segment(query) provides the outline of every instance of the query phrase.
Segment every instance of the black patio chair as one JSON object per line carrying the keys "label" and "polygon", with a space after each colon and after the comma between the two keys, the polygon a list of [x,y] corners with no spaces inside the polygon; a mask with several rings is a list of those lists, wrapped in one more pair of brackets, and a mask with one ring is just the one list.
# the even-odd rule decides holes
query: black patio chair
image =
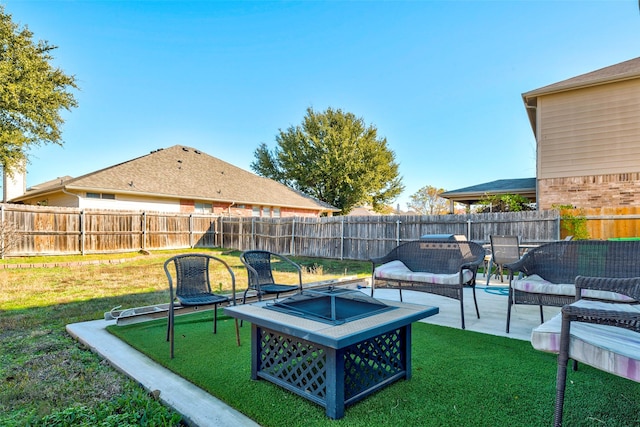
{"label": "black patio chair", "polygon": [[519,261],[520,257],[519,236],[511,235],[490,235],[491,251],[491,256],[488,265],[488,269],[487,286],[488,286],[492,268],[492,264],[496,266],[496,276],[499,277],[501,282],[504,282],[503,272],[505,264],[508,264]]}
{"label": "black patio chair", "polygon": [[[167,341],[170,341],[170,357],[174,358],[174,336],[175,310],[184,307],[192,307],[199,308],[213,305],[214,316],[213,321],[213,334],[217,333],[217,308],[219,304],[230,302],[234,305],[236,304],[235,293],[235,277],[233,271],[225,261],[210,255],[202,254],[181,254],[168,259],[164,264],[164,269],[169,282],[170,302],[167,330]],[[221,264],[229,271],[232,288],[232,298],[226,295],[214,293],[211,288],[209,270],[212,260]],[[240,345],[238,324],[236,319],[236,336],[237,344]],[[175,271],[169,271],[171,263]]]}
{"label": "black patio chair", "polygon": [[[277,299],[280,293],[289,292],[297,290],[302,291],[302,275],[300,266],[285,256],[267,251],[257,250],[250,250],[244,252],[240,255],[240,259],[247,269],[248,279],[248,286],[243,295],[243,305],[246,301],[247,293],[251,290],[257,293],[258,300],[261,300],[263,295],[268,294],[275,294]],[[281,263],[297,272],[298,276],[298,285],[279,284],[274,281],[272,263]]]}

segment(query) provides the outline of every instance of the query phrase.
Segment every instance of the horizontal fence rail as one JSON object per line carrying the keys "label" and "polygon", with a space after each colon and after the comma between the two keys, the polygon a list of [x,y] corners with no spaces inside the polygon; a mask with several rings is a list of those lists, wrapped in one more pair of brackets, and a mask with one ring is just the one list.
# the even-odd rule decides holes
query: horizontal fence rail
{"label": "horizontal fence rail", "polygon": [[0,252],[1,256],[23,256],[42,255],[85,254],[201,247],[219,247],[218,237],[219,215],[184,214],[132,211],[83,210],[71,208],[0,204]]}
{"label": "horizontal fence rail", "polygon": [[[85,254],[169,249],[222,247],[236,250],[263,249],[278,253],[322,258],[364,260],[385,254],[402,242],[418,239],[425,235],[445,234],[464,235],[467,239],[487,244],[491,235],[519,235],[523,243],[541,243],[565,238],[566,231],[562,230],[560,214],[556,210],[501,213],[420,216],[416,215],[362,216],[262,218],[256,217],[232,217],[209,214],[101,210],[4,204],[0,204],[0,253],[2,257],[65,254]],[[586,218],[588,230],[592,239],[640,236],[640,208],[605,208],[575,211]]]}
{"label": "horizontal fence rail", "polygon": [[519,235],[526,243],[541,243],[560,239],[560,218],[557,210],[520,212],[458,215],[408,216],[349,216],[310,218],[297,218],[221,217],[222,246],[241,250],[256,249],[301,256],[342,259],[364,260],[385,254],[402,242],[418,239],[424,235],[445,234],[464,235],[470,240],[487,243],[491,234]]}

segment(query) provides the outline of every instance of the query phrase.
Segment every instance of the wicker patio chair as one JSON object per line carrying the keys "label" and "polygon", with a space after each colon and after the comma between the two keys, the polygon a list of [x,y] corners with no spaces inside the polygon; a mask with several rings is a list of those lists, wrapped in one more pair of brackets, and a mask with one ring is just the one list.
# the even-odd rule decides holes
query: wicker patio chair
{"label": "wicker patio chair", "polygon": [[[577,276],[621,278],[640,277],[640,263],[636,262],[640,254],[640,241],[573,240],[551,242],[529,250],[516,262],[505,266],[510,270],[510,282],[507,315],[506,332],[509,333],[512,304],[539,305],[540,323],[544,323],[543,306],[561,307],[574,301],[576,295],[574,281]],[[622,298],[593,291],[590,299],[619,300]]]}
{"label": "wicker patio chair", "polygon": [[[194,307],[199,308],[213,305],[213,334],[217,333],[217,305],[230,302],[234,305],[236,304],[235,293],[235,276],[228,264],[223,260],[210,255],[202,254],[182,254],[169,258],[164,264],[164,269],[169,282],[170,302],[167,330],[167,339],[170,343],[170,357],[174,358],[174,339],[175,309],[182,307]],[[232,299],[228,296],[214,293],[211,288],[209,269],[212,261],[222,264],[229,273],[232,287]],[[237,344],[240,344],[237,318],[235,322]]]}
{"label": "wicker patio chair", "polygon": [[[302,290],[302,275],[300,266],[285,256],[267,251],[257,250],[251,250],[243,252],[240,256],[240,259],[247,269],[248,279],[248,286],[243,295],[243,305],[246,301],[248,291],[255,291],[259,300],[266,294],[275,294],[277,299],[280,293]],[[298,273],[298,285],[293,285],[275,283],[273,272],[273,263],[280,263],[293,270]]]}
{"label": "wicker patio chair", "polygon": [[372,276],[371,297],[377,288],[390,288],[399,290],[400,301],[403,301],[403,290],[415,291],[429,293],[455,299],[460,302],[461,327],[465,330],[464,304],[463,299],[465,286],[471,286],[477,318],[480,318],[475,289],[478,266],[483,262],[485,251],[481,245],[471,241],[420,240],[401,243],[384,256],[369,259],[372,264]]}
{"label": "wicker patio chair", "polygon": [[[625,304],[581,299],[584,290],[613,292],[625,295],[637,301],[640,300],[640,277],[630,278],[602,278],[578,276],[575,281],[576,293],[576,302],[562,307],[562,319],[557,374],[556,399],[554,426],[561,426],[562,422],[568,360],[572,359],[619,376],[640,382],[640,308],[638,304]],[[578,331],[577,323],[587,323],[606,326],[584,331]],[[594,337],[603,336],[599,341]],[[601,347],[600,351],[593,350]],[[572,332],[572,327],[577,330]],[[574,363],[574,369],[578,366]]]}

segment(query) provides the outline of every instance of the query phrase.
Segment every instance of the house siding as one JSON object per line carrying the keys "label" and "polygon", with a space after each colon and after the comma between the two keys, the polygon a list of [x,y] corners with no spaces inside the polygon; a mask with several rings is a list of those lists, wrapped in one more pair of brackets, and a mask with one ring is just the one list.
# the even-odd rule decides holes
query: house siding
{"label": "house siding", "polygon": [[[55,193],[47,196],[33,197],[22,202],[27,205],[38,205],[82,208],[83,209],[97,209],[164,212],[171,213],[195,213],[195,200],[189,199],[157,199],[124,194],[116,194],[115,199],[100,199],[86,198],[84,192],[80,197],[62,193]],[[201,200],[197,202],[212,203],[213,213],[218,215],[251,217],[253,204],[241,205]],[[318,217],[318,211],[298,208],[280,207],[280,217]],[[269,206],[271,212],[278,206]]]}
{"label": "house siding", "polygon": [[79,198],[75,196],[67,194],[61,193],[57,193],[49,195],[38,197],[33,199],[28,202],[25,202],[25,204],[39,205],[44,206],[54,206],[76,208],[80,207]]}
{"label": "house siding", "polygon": [[181,212],[179,204],[177,200],[167,199],[157,199],[146,197],[137,197],[132,195],[122,194],[115,194],[115,200],[107,199],[98,199],[82,198],[81,207],[87,209],[99,209],[122,210],[148,211],[163,212]]}
{"label": "house siding", "polygon": [[[538,130],[537,177],[542,182],[553,178],[584,177],[585,182],[591,179],[609,181],[607,177],[619,174],[640,172],[640,79],[636,79],[547,95],[541,95],[538,99]],[[543,192],[546,185],[539,188],[539,198],[544,198]],[[616,185],[609,191],[615,191]],[[614,199],[612,192],[609,198]]]}

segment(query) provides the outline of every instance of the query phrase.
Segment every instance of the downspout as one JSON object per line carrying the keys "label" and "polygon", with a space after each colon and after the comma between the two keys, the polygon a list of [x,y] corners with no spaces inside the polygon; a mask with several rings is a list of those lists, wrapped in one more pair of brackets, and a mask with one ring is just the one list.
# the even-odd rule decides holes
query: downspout
{"label": "downspout", "polygon": [[228,216],[231,217],[231,213],[230,211],[231,207],[235,205],[235,203],[233,200],[229,205],[227,209],[228,211]]}
{"label": "downspout", "polygon": [[68,192],[65,188],[64,185],[61,189],[63,193],[68,195],[77,197],[78,199],[78,208],[82,207],[80,205],[81,197],[77,194]]}
{"label": "downspout", "polygon": [[533,110],[536,117],[535,124],[536,128],[534,132],[535,139],[536,143],[536,197],[536,210],[540,210],[539,197],[538,178],[537,180],[538,172],[538,137],[539,131],[538,127],[537,108],[537,100],[535,105],[529,105],[528,101],[524,103],[527,110]]}

